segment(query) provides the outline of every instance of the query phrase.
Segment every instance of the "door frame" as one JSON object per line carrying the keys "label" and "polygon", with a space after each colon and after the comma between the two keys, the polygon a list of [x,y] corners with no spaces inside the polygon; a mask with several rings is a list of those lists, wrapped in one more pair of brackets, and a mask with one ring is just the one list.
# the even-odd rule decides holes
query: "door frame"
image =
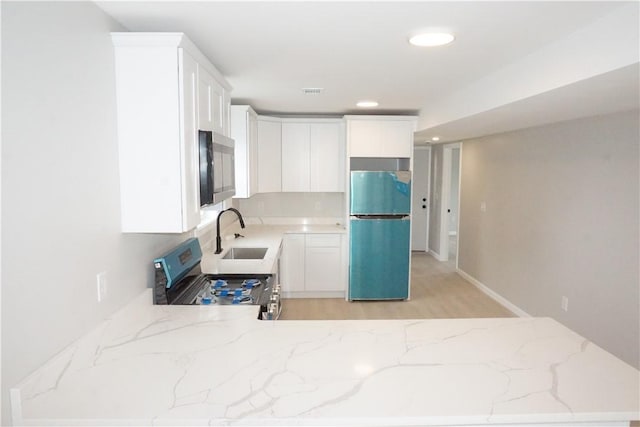
{"label": "door frame", "polygon": [[[431,179],[432,146],[428,145],[420,145],[418,146],[414,146],[414,151],[418,150],[421,151],[428,151],[429,155],[428,170],[427,176],[426,191],[427,206],[426,211],[426,223],[425,244],[425,252],[428,253],[429,251],[429,242],[430,220],[430,207]],[[415,173],[415,156],[414,154],[413,163],[413,169]],[[415,191],[415,179],[414,184],[411,192]],[[412,247],[412,251],[414,250]]]}
{"label": "door frame", "polygon": [[[448,211],[450,203],[452,166],[452,154],[454,149],[459,148],[458,191],[458,204],[457,233],[456,238],[459,242],[460,232],[459,228],[460,222],[460,205],[462,158],[462,143],[458,142],[443,145],[442,180],[442,193],[440,210],[440,238],[439,257],[440,261],[449,261],[449,213]],[[458,268],[459,248],[459,243],[456,246],[456,268]]]}

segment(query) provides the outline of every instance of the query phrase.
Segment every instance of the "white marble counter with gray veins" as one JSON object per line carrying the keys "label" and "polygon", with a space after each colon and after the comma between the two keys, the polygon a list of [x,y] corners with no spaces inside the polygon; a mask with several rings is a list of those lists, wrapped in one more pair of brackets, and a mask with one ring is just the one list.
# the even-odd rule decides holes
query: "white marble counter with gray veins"
{"label": "white marble counter with gray veins", "polygon": [[639,372],[550,318],[328,321],[257,321],[257,307],[152,306],[150,289],[11,390],[14,424],[19,425],[467,425],[539,423],[594,423],[582,425],[625,425],[624,421],[638,418]]}

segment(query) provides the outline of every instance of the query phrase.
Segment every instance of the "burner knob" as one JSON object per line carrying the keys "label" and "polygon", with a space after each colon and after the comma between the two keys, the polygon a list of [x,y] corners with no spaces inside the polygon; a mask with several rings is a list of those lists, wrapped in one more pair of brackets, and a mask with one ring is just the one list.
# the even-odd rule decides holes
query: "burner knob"
{"label": "burner knob", "polygon": [[276,320],[278,315],[278,307],[276,303],[270,303],[267,312],[267,320]]}

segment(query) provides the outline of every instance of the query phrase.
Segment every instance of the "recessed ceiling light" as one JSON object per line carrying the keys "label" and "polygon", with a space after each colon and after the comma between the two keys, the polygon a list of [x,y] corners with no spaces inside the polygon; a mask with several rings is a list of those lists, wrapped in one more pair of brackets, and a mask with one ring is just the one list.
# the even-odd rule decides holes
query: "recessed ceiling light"
{"label": "recessed ceiling light", "polygon": [[361,101],[356,104],[358,107],[367,108],[377,107],[379,105],[378,102],[374,101]]}
{"label": "recessed ceiling light", "polygon": [[452,34],[446,33],[423,33],[414,36],[409,39],[409,41],[412,45],[424,47],[431,47],[445,45],[452,42],[455,38]]}
{"label": "recessed ceiling light", "polygon": [[440,138],[436,136],[434,137],[432,137],[431,140],[432,141],[436,142],[440,140]]}

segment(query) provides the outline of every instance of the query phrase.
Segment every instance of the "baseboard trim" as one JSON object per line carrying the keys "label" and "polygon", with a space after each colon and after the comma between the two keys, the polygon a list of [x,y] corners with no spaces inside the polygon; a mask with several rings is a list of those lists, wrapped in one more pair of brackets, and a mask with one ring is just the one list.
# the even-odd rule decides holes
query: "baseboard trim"
{"label": "baseboard trim", "polygon": [[429,249],[428,252],[431,255],[437,260],[440,261],[447,261],[442,257],[441,257],[439,253],[431,249]]}
{"label": "baseboard trim", "polygon": [[532,317],[532,316],[508,300],[491,289],[475,278],[459,268],[456,270],[459,275],[472,284],[488,296],[500,304],[519,317]]}

